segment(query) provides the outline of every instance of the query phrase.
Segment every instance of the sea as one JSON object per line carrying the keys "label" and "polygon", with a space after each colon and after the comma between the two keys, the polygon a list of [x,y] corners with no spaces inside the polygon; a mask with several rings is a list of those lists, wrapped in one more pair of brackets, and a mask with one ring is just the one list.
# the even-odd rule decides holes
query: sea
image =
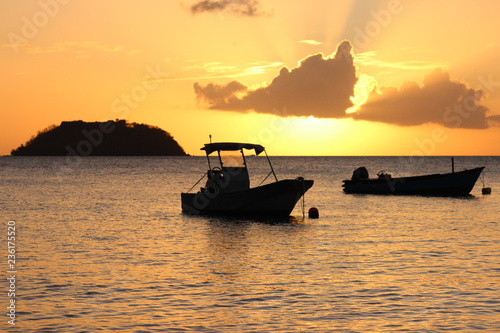
{"label": "sea", "polygon": [[[182,214],[179,193],[199,190],[205,180],[196,184],[207,170],[206,157],[16,157],[0,156],[0,223],[2,232],[1,261],[0,330],[4,332],[384,332],[500,332],[500,157],[454,157],[455,171],[485,166],[485,171],[468,197],[435,197],[344,194],[341,185],[357,167],[365,166],[373,177],[381,170],[396,176],[451,172],[451,157],[270,157],[278,179],[293,179],[300,176],[314,180],[314,184],[287,219],[201,216]],[[266,156],[248,156],[252,186],[258,185],[268,174]],[[310,207],[318,208],[319,218],[308,218]],[[491,187],[491,195],[482,195],[482,187]]]}

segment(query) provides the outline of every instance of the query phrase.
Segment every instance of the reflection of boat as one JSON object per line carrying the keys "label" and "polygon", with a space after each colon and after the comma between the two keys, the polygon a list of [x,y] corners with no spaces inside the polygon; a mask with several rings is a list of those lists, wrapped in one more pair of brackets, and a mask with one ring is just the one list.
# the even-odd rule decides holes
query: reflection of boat
{"label": "reflection of boat", "polygon": [[[275,182],[251,188],[247,166],[243,149],[254,150],[257,155],[265,151],[263,145],[225,142],[207,144],[202,148],[207,156],[209,170],[203,178],[207,176],[206,185],[196,193],[181,193],[182,208],[184,212],[208,214],[206,213],[244,215],[274,215],[287,216],[291,213],[297,202],[313,184],[313,180],[305,180],[301,177],[294,179],[289,179],[278,181],[266,152],[266,156],[271,170],[263,182],[272,174],[275,178]],[[218,165],[212,168],[210,154],[216,152],[218,156]],[[234,154],[239,151],[238,155]]]}
{"label": "reflection of boat", "polygon": [[464,196],[468,195],[474,186],[484,167],[480,167],[468,170],[443,174],[435,174],[419,176],[392,178],[391,175],[387,174],[382,171],[378,173],[378,178],[369,178],[366,168],[362,167],[355,170],[351,180],[344,180],[342,185],[345,193],[391,194],[411,194],[424,195],[447,196]]}

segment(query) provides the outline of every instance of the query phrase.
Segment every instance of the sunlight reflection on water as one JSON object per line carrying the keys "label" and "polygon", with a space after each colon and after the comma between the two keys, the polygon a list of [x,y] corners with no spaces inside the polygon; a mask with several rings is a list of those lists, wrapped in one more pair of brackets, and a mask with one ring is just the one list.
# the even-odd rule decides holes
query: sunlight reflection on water
{"label": "sunlight reflection on water", "polygon": [[[202,158],[87,158],[60,181],[50,171],[56,158],[2,158],[0,175],[7,198],[1,200],[3,220],[15,219],[19,226],[18,326],[25,332],[130,331],[135,332],[192,331],[210,332],[345,331],[500,331],[499,309],[500,291],[499,201],[495,191],[500,189],[499,158],[482,158],[481,163],[486,164],[492,196],[481,196],[479,183],[470,198],[441,198],[406,196],[345,195],[341,190],[341,180],[349,177],[356,166],[365,165],[374,173],[379,168],[399,170],[398,158],[281,158],[273,159],[279,179],[307,176],[315,180],[315,185],[306,195],[306,205],[319,207],[320,219],[303,219],[299,205],[294,211],[295,219],[287,223],[277,221],[190,216],[181,214],[179,193],[190,188],[205,170]],[[448,162],[432,157],[432,172],[447,172]],[[476,158],[461,158],[466,168],[477,166]],[[258,166],[252,176],[259,178],[266,175]],[[430,173],[422,167],[414,173]]]}

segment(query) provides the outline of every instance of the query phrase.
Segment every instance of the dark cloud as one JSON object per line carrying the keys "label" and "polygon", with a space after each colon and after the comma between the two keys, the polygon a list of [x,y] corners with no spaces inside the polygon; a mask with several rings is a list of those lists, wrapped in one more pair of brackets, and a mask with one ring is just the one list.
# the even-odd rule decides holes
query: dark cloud
{"label": "dark cloud", "polygon": [[222,105],[228,103],[230,99],[234,98],[235,94],[247,91],[247,87],[241,83],[237,81],[233,81],[225,85],[220,85],[211,83],[203,87],[196,82],[194,85],[195,92],[199,100],[203,100],[208,102],[212,105]]}
{"label": "dark cloud", "polygon": [[487,118],[489,122],[492,126],[500,127],[500,115],[492,115],[488,117]]}
{"label": "dark cloud", "polygon": [[405,83],[399,88],[387,88],[381,89],[381,93],[372,93],[365,104],[363,104],[358,112],[351,114],[354,119],[383,122],[403,126],[413,126],[428,123],[433,123],[452,128],[488,128],[488,123],[486,115],[488,108],[479,104],[483,96],[483,91],[469,88],[466,84],[451,80],[449,74],[437,69],[425,76],[422,87],[414,82]]}
{"label": "dark cloud", "polygon": [[290,70],[284,66],[270,84],[256,89],[251,89],[242,83],[235,81],[220,85],[214,84],[202,85],[195,82],[194,87],[198,101],[207,103],[209,109],[245,112],[251,110],[261,113],[271,113],[286,108],[288,116],[313,116],[319,118],[352,118],[356,120],[376,121],[401,126],[415,126],[431,123],[450,128],[484,129],[490,126],[500,126],[500,115],[489,115],[490,110],[480,102],[485,98],[483,91],[470,88],[467,84],[451,79],[449,73],[436,69],[425,76],[421,85],[415,82],[406,82],[399,88],[381,88],[379,92],[374,90],[364,104],[354,113],[345,113],[353,104],[351,98],[354,94],[354,88],[358,81],[357,70],[353,62],[352,47],[350,41],[343,41],[338,46],[335,55],[326,58],[321,54],[312,55],[301,61],[297,67]]}
{"label": "dark cloud", "polygon": [[308,116],[312,115],[319,118],[344,118],[348,116],[345,111],[353,105],[350,98],[354,93],[354,86],[357,82],[356,69],[353,63],[352,48],[349,41],[344,41],[339,44],[335,56],[325,58],[321,53],[305,58],[296,68],[289,70],[284,66],[269,85],[255,90],[250,90],[244,85],[236,81],[232,81],[226,85],[207,84],[205,87],[196,82],[194,86],[198,99],[208,103],[210,109],[241,111],[253,110],[262,113],[271,113],[276,109],[282,110],[285,106],[289,116]]}
{"label": "dark cloud", "polygon": [[232,14],[243,16],[258,16],[263,15],[259,8],[259,2],[256,0],[201,0],[192,5],[190,8],[192,14],[196,14],[208,12],[220,12],[224,11],[228,12]]}

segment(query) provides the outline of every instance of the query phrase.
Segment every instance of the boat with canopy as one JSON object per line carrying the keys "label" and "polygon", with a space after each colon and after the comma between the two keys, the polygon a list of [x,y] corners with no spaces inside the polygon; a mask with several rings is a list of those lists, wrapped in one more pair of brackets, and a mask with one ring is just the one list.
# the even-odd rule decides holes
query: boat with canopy
{"label": "boat with canopy", "polygon": [[[205,151],[208,163],[208,170],[200,180],[186,193],[181,193],[182,210],[187,213],[202,214],[260,215],[283,216],[289,216],[300,199],[313,184],[313,180],[306,180],[302,178],[278,180],[273,167],[264,147],[258,144],[230,142],[208,143],[200,149]],[[260,185],[255,187],[250,187],[250,179],[244,150],[253,150],[257,156],[264,152],[270,167],[270,171]],[[206,177],[206,185],[195,193],[190,193],[193,188]],[[274,181],[270,183],[262,185],[272,174]],[[213,153],[217,153],[214,160]]]}

